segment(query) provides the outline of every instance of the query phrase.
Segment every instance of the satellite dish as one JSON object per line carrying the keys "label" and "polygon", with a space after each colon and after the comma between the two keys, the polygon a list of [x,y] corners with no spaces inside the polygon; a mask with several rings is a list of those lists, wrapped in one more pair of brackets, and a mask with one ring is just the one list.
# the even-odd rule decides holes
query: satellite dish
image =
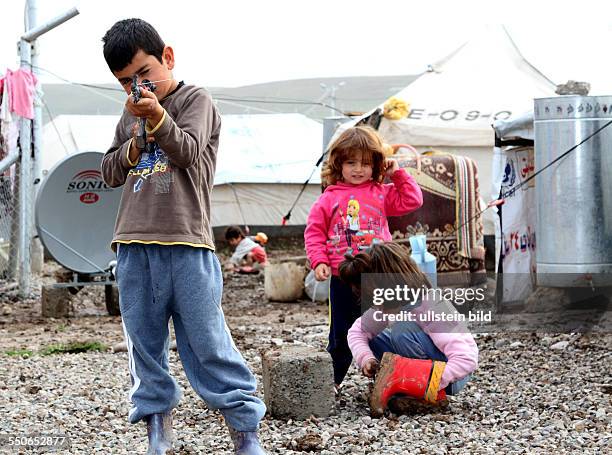
{"label": "satellite dish", "polygon": [[63,266],[78,273],[99,273],[109,269],[109,262],[115,259],[115,255],[109,247],[113,237],[114,227],[122,192],[121,188],[111,188],[104,183],[100,170],[103,153],[97,152],[84,152],[68,156],[52,168],[39,189],[35,207],[35,222],[40,239],[54,259]]}

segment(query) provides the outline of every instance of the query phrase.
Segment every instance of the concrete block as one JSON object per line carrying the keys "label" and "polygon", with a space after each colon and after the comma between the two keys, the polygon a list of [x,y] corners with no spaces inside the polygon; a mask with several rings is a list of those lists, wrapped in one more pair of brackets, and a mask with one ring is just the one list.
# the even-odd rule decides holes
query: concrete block
{"label": "concrete block", "polygon": [[45,317],[62,318],[74,316],[74,310],[73,297],[67,288],[59,288],[48,285],[42,286],[41,298],[42,316]]}
{"label": "concrete block", "polygon": [[262,356],[263,379],[265,402],[269,412],[275,418],[302,420],[312,415],[319,417],[328,417],[335,403],[332,360],[327,352],[316,351],[313,347],[301,345],[288,345],[265,352]]}
{"label": "concrete block", "polygon": [[286,263],[270,264],[265,268],[264,285],[265,296],[271,301],[289,302],[298,300],[302,297],[304,290],[304,280],[306,272],[305,268],[292,262],[284,262]]}

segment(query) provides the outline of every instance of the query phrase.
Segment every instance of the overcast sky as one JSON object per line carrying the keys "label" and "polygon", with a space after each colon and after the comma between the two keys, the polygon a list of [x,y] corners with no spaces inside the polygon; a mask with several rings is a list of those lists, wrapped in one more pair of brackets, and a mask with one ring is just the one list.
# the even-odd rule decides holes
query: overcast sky
{"label": "overcast sky", "polygon": [[[270,81],[315,77],[414,74],[424,71],[427,65],[441,59],[467,40],[485,24],[505,24],[524,56],[554,82],[564,82],[569,78],[590,81],[594,89],[591,94],[612,94],[612,61],[610,50],[612,42],[612,1],[568,1],[516,0],[512,2],[482,1],[328,0],[212,1],[38,0],[38,16],[41,23],[74,6],[80,10],[80,15],[40,38],[40,66],[73,81],[94,83],[115,82],[102,57],[100,38],[115,21],[129,17],[141,17],[156,26],[166,44],[174,46],[177,63],[175,76],[206,86],[236,86]],[[16,43],[24,28],[23,19],[25,0],[4,0],[0,16],[0,73],[17,66]],[[45,76],[43,82],[61,82],[53,77]]]}

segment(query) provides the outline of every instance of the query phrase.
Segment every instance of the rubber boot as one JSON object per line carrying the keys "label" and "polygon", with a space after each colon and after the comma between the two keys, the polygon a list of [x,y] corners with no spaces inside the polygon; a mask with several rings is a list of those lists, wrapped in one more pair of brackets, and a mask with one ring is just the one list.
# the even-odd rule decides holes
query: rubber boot
{"label": "rubber boot", "polygon": [[261,446],[259,440],[258,435],[256,431],[250,432],[240,432],[228,426],[229,433],[234,444],[235,455],[268,455]]}
{"label": "rubber boot", "polygon": [[154,414],[147,416],[146,420],[147,424],[147,430],[149,445],[147,455],[174,455],[174,452],[172,448],[173,435],[172,428],[172,416],[171,412],[161,414]]}
{"label": "rubber boot", "polygon": [[371,416],[376,417],[382,416],[388,404],[390,398],[395,395],[406,395],[431,406],[447,405],[446,394],[444,390],[438,391],[441,377],[447,362],[405,358],[387,351],[383,356],[376,378],[373,390],[370,396],[370,402]]}

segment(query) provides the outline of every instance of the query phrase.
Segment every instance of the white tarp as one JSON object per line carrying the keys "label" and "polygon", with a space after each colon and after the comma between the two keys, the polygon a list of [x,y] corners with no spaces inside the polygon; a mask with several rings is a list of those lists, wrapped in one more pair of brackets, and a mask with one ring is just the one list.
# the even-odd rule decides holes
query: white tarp
{"label": "white tarp", "polygon": [[[212,226],[223,226],[231,224],[264,225],[280,225],[281,220],[293,203],[303,184],[311,174],[314,166],[321,153],[323,128],[321,124],[300,114],[261,114],[257,115],[229,115],[223,116],[214,187],[212,197]],[[64,115],[56,118],[44,126],[41,165],[43,176],[64,157],[75,152],[92,150],[105,152],[111,143],[119,116],[80,116]],[[308,210],[320,193],[320,183],[319,170],[316,170],[293,212],[288,225],[305,225]]]}
{"label": "white tarp", "polygon": [[[215,179],[215,185],[230,183],[304,183],[308,177],[321,153],[322,143],[323,125],[301,114],[261,114],[257,115],[223,115],[221,134]],[[318,170],[309,182],[313,184],[320,184],[320,176]]]}
{"label": "white tarp", "polygon": [[[535,178],[516,191],[510,191],[534,174],[534,148],[530,146],[508,146],[494,149],[493,184],[497,191],[505,195],[505,203],[500,208],[502,215],[502,226],[498,229],[496,239],[498,254],[501,254],[503,273],[503,285],[502,302],[522,301],[529,296],[535,287],[536,259],[536,207]],[[529,112],[504,121],[495,121],[495,130],[499,138],[504,140],[517,139],[533,139],[533,113]]]}
{"label": "white tarp", "polygon": [[[409,103],[411,111],[407,118],[397,121],[382,119],[379,130],[386,143],[409,143],[421,151],[432,148],[470,157],[477,163],[481,196],[487,201],[492,200],[491,187],[492,150],[494,143],[492,124],[495,119],[505,119],[532,109],[534,98],[554,96],[555,85],[543,75],[523,57],[503,27],[487,27],[477,36],[440,62],[434,65],[406,88],[393,95]],[[484,214],[485,234],[494,234],[494,223],[491,214]],[[356,121],[340,126],[341,132]],[[374,110],[362,117],[370,115]]]}

